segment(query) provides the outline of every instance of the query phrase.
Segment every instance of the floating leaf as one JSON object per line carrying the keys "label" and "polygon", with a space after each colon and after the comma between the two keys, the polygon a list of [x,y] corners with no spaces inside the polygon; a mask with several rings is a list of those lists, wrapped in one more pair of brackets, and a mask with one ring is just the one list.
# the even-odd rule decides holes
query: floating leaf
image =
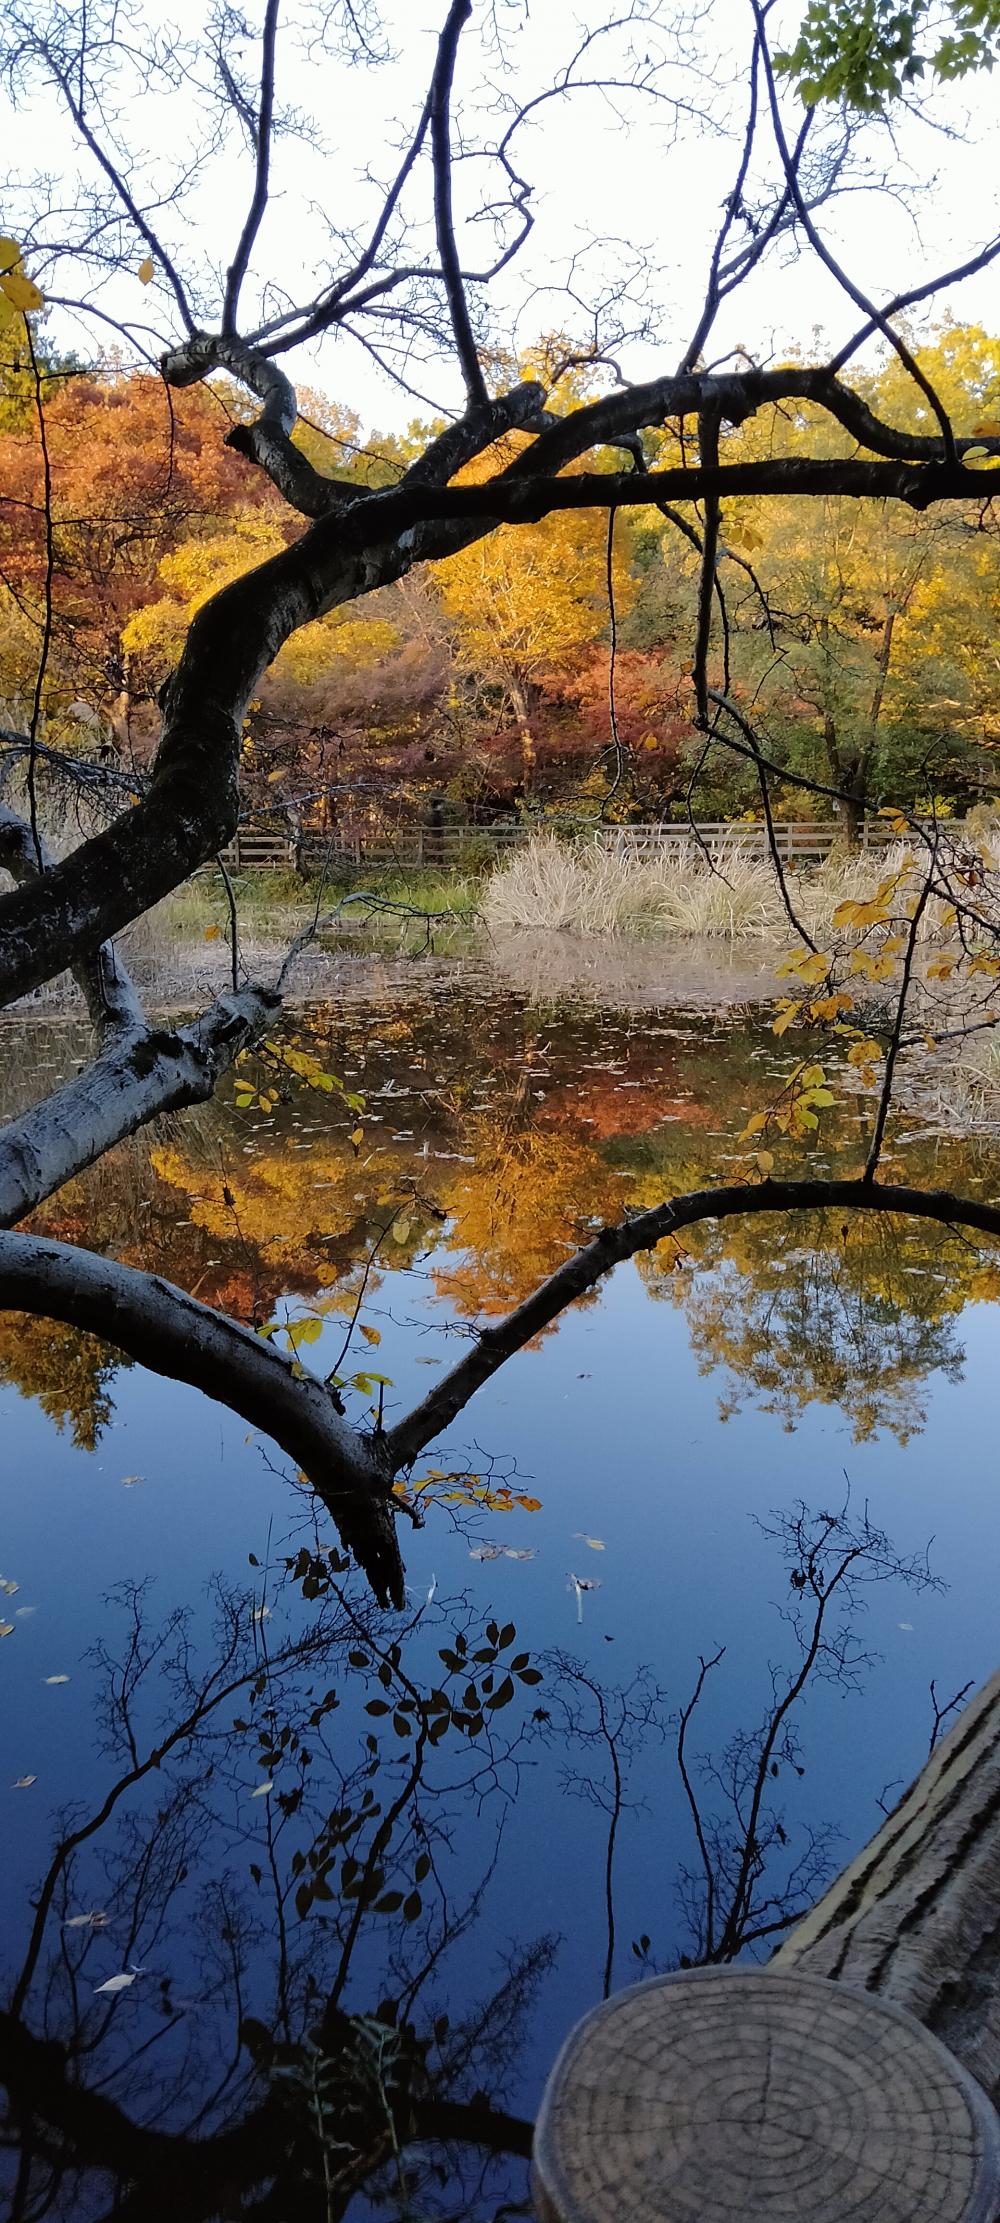
{"label": "floating leaf", "polygon": [[140,281],[143,285],[147,285],[151,282],[154,272],[154,265],[152,257],[147,255],[139,266],[137,274]]}
{"label": "floating leaf", "polygon": [[598,1537],[582,1532],[574,1532],[574,1539],[583,1541],[589,1548],[595,1551],[604,1551],[606,1547],[603,1540]]}
{"label": "floating leaf", "polygon": [[122,1478],[122,1486],[128,1488],[136,1486],[142,1483],[145,1478],[139,1474],[131,1474]]}
{"label": "floating leaf", "polygon": [[33,1774],[29,1774],[16,1779],[11,1787],[17,1789],[22,1789],[30,1787],[36,1783],[37,1777]]}
{"label": "floating leaf", "polygon": [[50,1687],[67,1684],[71,1680],[68,1674],[55,1674],[47,1677],[43,1679],[46,1685]]}
{"label": "floating leaf", "polygon": [[273,1788],[273,1780],[267,1779],[258,1785],[251,1793],[251,1798],[256,1799],[266,1796]]}
{"label": "floating leaf", "polygon": [[212,924],[204,931],[204,940],[207,942],[213,942],[221,938],[221,927],[217,924]]}
{"label": "floating leaf", "polygon": [[95,1987],[95,1995],[116,1995],[131,1987],[141,1971],[118,1973],[100,1985]]}
{"label": "floating leaf", "polygon": [[14,1633],[14,1624],[7,1621],[0,1621],[0,1638],[8,1636]]}

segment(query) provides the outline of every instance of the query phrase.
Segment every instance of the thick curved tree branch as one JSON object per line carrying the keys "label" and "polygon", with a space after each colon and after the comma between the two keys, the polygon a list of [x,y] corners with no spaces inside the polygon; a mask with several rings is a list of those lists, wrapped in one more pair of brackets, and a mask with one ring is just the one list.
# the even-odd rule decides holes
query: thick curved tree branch
{"label": "thick curved tree branch", "polygon": [[450,118],[450,102],[460,36],[472,13],[472,0],[452,0],[441,36],[430,94],[430,123],[434,178],[434,206],[436,238],[454,337],[470,405],[485,407],[489,399],[473,333],[455,236],[452,200],[452,160]]}
{"label": "thick curved tree branch", "polygon": [[332,1516],[345,1543],[363,1568],[380,1603],[403,1604],[402,1573],[390,1501],[390,1479],[379,1439],[364,1437],[342,1420],[333,1391],[261,1336],[203,1305],[170,1282],[71,1246],[28,1235],[0,1233],[0,1305],[57,1319],[103,1337],[154,1372],[195,1386],[270,1436],[304,1472]]}
{"label": "thick curved tree branch", "polygon": [[[136,1033],[146,1030],[145,1013],[126,967],[110,942],[104,942],[92,960],[83,958],[72,969],[84,999],[93,1025],[99,1037]],[[39,873],[52,870],[54,863],[37,829],[0,802],[0,865],[20,887],[37,881]]]}
{"label": "thick curved tree branch", "polygon": [[174,1032],[147,1025],[140,1012],[139,1023],[119,1030],[90,1065],[0,1131],[0,1228],[16,1225],[62,1185],[99,1160],[113,1146],[161,1114],[209,1100],[222,1073],[274,1021],[282,1000],[275,991],[255,986],[221,998],[195,1022]]}
{"label": "thick curved tree branch", "polygon": [[256,170],[253,196],[227,278],[223,312],[223,331],[235,335],[240,294],[258,233],[267,207],[274,105],[275,55],[280,0],[267,0],[262,35],[261,83],[259,107],[255,125],[256,149]]}
{"label": "thick curved tree branch", "polygon": [[420,1452],[449,1426],[471,1398],[505,1362],[559,1317],[566,1307],[591,1290],[617,1264],[694,1225],[740,1217],[818,1209],[857,1210],[920,1217],[1000,1237],[1000,1207],[943,1191],[926,1191],[902,1184],[883,1184],[861,1177],[845,1180],[762,1181],[759,1186],[732,1184],[672,1198],[615,1226],[608,1227],[559,1267],[534,1293],[504,1319],[484,1329],[459,1362],[432,1389],[419,1406],[387,1432],[384,1449],[394,1471],[410,1465]]}
{"label": "thick curved tree branch", "polygon": [[403,1573],[394,1527],[391,1481],[451,1424],[480,1387],[617,1264],[700,1222],[819,1209],[857,1210],[923,1218],[1000,1238],[1000,1207],[947,1192],[879,1182],[864,1176],[846,1180],[766,1181],[690,1192],[601,1231],[502,1321],[482,1330],[465,1355],[412,1411],[387,1431],[364,1436],[343,1421],[328,1387],[249,1330],[218,1314],[159,1277],[148,1275],[61,1243],[23,1234],[0,1233],[0,1306],[54,1318],[103,1337],[160,1375],[189,1382],[264,1430],[303,1468],[382,1602],[402,1600]]}

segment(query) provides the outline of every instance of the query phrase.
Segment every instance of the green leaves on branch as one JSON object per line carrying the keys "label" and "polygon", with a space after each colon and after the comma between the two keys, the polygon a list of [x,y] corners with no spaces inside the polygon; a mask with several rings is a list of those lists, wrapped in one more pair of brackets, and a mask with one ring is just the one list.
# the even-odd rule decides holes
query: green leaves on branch
{"label": "green leaves on branch", "polygon": [[881,0],[811,0],[794,50],[776,57],[776,69],[794,80],[805,104],[839,100],[864,112],[878,112],[930,73],[941,80],[957,80],[978,69],[993,69],[1000,32],[1000,0],[955,0],[943,19],[922,0],[898,7]]}

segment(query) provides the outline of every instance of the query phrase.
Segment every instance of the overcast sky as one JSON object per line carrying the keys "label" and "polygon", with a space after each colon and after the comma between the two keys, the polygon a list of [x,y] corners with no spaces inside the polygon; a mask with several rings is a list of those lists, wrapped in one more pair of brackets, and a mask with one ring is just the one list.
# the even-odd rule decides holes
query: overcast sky
{"label": "overcast sky", "polygon": [[[542,105],[511,151],[532,183],[536,227],[526,250],[496,288],[497,325],[507,344],[525,346],[552,328],[586,330],[585,304],[624,266],[655,305],[654,338],[627,348],[623,368],[642,377],[673,366],[697,319],[709,244],[734,172],[749,45],[746,0],[713,0],[680,36],[653,29],[646,40],[653,56],[676,54],[662,85],[681,102],[681,113],[649,97],[581,92]],[[371,180],[391,176],[402,135],[420,108],[443,10],[441,0],[391,0],[384,17],[396,58],[380,66],[346,68],[342,59],[284,51],[279,58],[279,96],[319,118],[325,144],[312,148],[287,138],[276,152],[274,200],[261,236],[262,264],[293,293],[313,275],[326,243],[326,217],[360,223],[375,205]],[[866,137],[872,175],[891,169],[895,190],[857,188],[822,213],[822,230],[860,283],[879,298],[971,252],[1000,229],[993,90],[986,78],[928,103],[932,125],[900,111],[889,131],[872,126]],[[463,41],[455,103],[469,136],[493,127],[504,93],[526,94],[551,84],[576,42],[578,19],[597,26],[612,12],[601,0],[581,0],[580,15],[557,0],[501,1],[510,68],[504,75],[474,34]],[[744,344],[762,360],[809,343],[814,326],[837,340],[860,321],[821,265],[785,256],[769,262],[720,319],[709,353]],[[234,143],[161,227],[181,266],[228,260],[253,179],[249,151]],[[408,421],[420,404],[386,380],[356,341],[338,340],[288,366],[382,428]],[[36,93],[3,119],[11,174],[49,173],[53,203],[66,200],[65,180],[78,166],[68,132],[51,99]],[[125,101],[119,131],[157,163],[183,155],[196,143],[195,107],[182,88],[165,100]],[[944,294],[942,307],[1000,330],[1000,281],[995,271]],[[159,315],[165,338],[167,304],[129,279],[93,297],[129,317]],[[411,369],[414,392],[435,407],[458,403],[455,379],[432,365]],[[60,314],[54,330],[82,350],[107,346],[108,332]],[[592,49],[602,68],[618,69],[626,51],[621,37],[610,36]],[[181,33],[197,32],[205,11],[186,3],[173,13]],[[459,207],[486,173],[472,164],[459,178]],[[481,226],[464,243],[468,259],[488,259]],[[426,175],[416,188],[415,207],[426,213]],[[4,226],[21,222],[24,204],[15,200]],[[563,290],[573,257],[576,303]],[[50,290],[71,291],[65,267]],[[801,10],[792,7],[784,19],[793,33]]]}

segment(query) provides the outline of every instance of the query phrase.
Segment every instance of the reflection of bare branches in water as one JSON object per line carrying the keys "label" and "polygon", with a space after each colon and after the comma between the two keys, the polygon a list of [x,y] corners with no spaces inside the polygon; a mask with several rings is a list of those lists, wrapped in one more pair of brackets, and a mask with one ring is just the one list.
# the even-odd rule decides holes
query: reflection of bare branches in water
{"label": "reflection of bare branches in water", "polygon": [[[521,2025],[553,1952],[544,1938],[512,1954],[499,1990],[451,2021],[432,2002],[450,1953],[479,1916],[498,1853],[504,1808],[516,1788],[523,1726],[505,1735],[501,1714],[539,1678],[508,1627],[480,1629],[462,1602],[377,1628],[342,1585],[343,1561],[328,1549],[302,1550],[268,1586],[269,1606],[216,1585],[210,1665],[182,1611],[155,1625],[144,1586],[118,1593],[124,1640],[95,1646],[97,1746],[118,1772],[90,1814],[68,1816],[35,1899],[27,1949],[0,2024],[0,2063],[11,2106],[3,2144],[22,2143],[12,2209],[15,2218],[102,2213],[94,2182],[118,2181],[117,2215],[342,2215],[358,2183],[387,2171],[400,2214],[432,2165],[408,2154],[415,2141],[470,2147],[479,2155],[524,2155],[529,2129],[482,2097],[508,2075]],[[454,1842],[463,1815],[476,1818],[478,1875],[456,1888]],[[453,1658],[428,1689],[403,1663],[404,1647],[438,1645]],[[312,1608],[303,1628],[283,1631],[301,1617],[300,1588]],[[113,1967],[127,1980],[101,1995]],[[496,2195],[486,2168],[481,2199]]]}
{"label": "reflection of bare branches in water", "polygon": [[[662,1739],[665,1731],[665,1696],[646,1669],[640,1669],[625,1688],[604,1687],[566,1652],[546,1655],[557,1679],[548,1700],[549,1724],[571,1748],[572,1764],[564,1765],[561,1778],[564,1789],[586,1801],[607,1818],[603,1884],[606,1942],[601,1997],[608,1998],[612,1987],[616,1951],[615,1864],[620,1823],[627,1809],[638,1810],[628,1788],[629,1768],[653,1736]],[[576,1758],[576,1748],[582,1748],[586,1763],[581,1769]]]}
{"label": "reflection of bare branches in water", "polygon": [[840,1511],[811,1513],[804,1503],[757,1524],[765,1537],[777,1544],[788,1573],[791,1598],[778,1611],[794,1638],[799,1660],[793,1668],[771,1667],[771,1705],[755,1729],[738,1729],[721,1751],[696,1764],[707,1793],[696,1786],[688,1751],[688,1734],[709,1677],[720,1664],[726,1647],[701,1660],[693,1694],[677,1718],[677,1760],[697,1845],[698,1863],[681,1871],[680,1899],[694,1945],[682,1965],[731,1961],[744,1950],[772,1939],[801,1919],[831,1871],[831,1846],[837,1831],[824,1824],[792,1829],[778,1787],[804,1773],[794,1713],[810,1681],[827,1680],[854,1692],[876,1657],[863,1643],[857,1625],[867,1590],[880,1582],[899,1581],[919,1591],[943,1587],[929,1569],[926,1553],[902,1557],[867,1514],[853,1518],[848,1497]]}
{"label": "reflection of bare branches in water", "polygon": [[[617,1904],[628,1816],[663,1832],[647,1761],[669,1736],[666,1696],[644,1668],[616,1688],[565,1651],[532,1662],[512,1623],[479,1622],[467,1600],[429,1600],[387,1622],[346,1580],[344,1559],[316,1535],[263,1568],[253,1594],[213,1585],[211,1642],[196,1641],[191,1614],[176,1609],[157,1622],[144,1584],[113,1594],[122,1634],[93,1646],[95,1739],[110,1780],[90,1812],[68,1814],[33,1900],[27,1945],[0,2022],[0,2071],[10,2102],[0,2152],[20,2151],[11,2187],[13,2223],[111,2216],[119,2223],[253,2218],[255,2223],[333,2223],[363,2191],[400,2223],[416,2214],[453,2219],[519,2214],[531,2126],[504,2106],[529,2016],[554,1962],[555,1940],[542,1936],[509,1947],[499,1983],[478,2004],[444,2005],[455,1950],[481,1919],[530,1746],[547,1751],[561,1791],[586,1800],[602,1819],[603,1997],[619,1974]],[[771,1701],[759,1726],[735,1731],[717,1754],[691,1758],[691,1727],[720,1652],[702,1662],[691,1699],[675,1718],[675,1756],[700,1856],[678,1876],[691,1947],[681,1961],[728,1961],[788,1929],[827,1879],[834,1830],[788,1814],[782,1792],[802,1771],[795,1715],[808,1685],[821,1678],[853,1691],[873,1659],[858,1625],[868,1589],[884,1581],[935,1588],[925,1556],[903,1557],[849,1501],[834,1513],[797,1507],[760,1524],[788,1572],[780,1618],[794,1645],[792,1665],[770,1667]],[[645,1933],[631,1947],[640,1969],[658,1965]]]}

